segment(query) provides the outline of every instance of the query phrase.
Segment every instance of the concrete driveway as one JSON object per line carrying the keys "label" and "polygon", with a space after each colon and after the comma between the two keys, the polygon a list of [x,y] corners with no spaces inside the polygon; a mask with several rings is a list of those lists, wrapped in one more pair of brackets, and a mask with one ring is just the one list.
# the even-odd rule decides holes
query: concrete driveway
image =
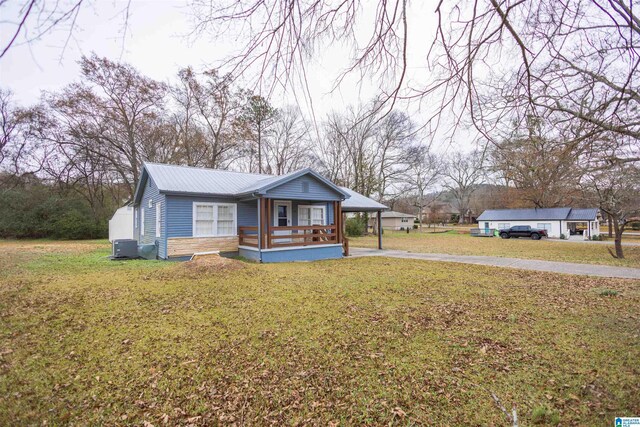
{"label": "concrete driveway", "polygon": [[432,261],[452,262],[470,264],[484,265],[500,267],[568,274],[614,278],[640,279],[640,268],[635,268],[585,264],[526,259],[485,256],[473,256],[410,252],[398,250],[381,250],[351,247],[349,256],[354,258],[372,256],[378,256],[395,258],[418,259]]}

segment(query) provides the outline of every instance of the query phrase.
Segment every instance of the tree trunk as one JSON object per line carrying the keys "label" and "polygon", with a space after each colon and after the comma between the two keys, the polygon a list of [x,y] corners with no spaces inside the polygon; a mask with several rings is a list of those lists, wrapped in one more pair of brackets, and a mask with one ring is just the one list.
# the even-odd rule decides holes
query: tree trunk
{"label": "tree trunk", "polygon": [[624,259],[624,256],[622,242],[622,236],[624,229],[624,225],[620,225],[620,224],[617,218],[613,218],[613,224],[615,232],[615,257],[618,259]]}
{"label": "tree trunk", "polygon": [[608,236],[609,238],[613,237],[613,229],[612,218],[611,214],[607,214],[608,226]]}

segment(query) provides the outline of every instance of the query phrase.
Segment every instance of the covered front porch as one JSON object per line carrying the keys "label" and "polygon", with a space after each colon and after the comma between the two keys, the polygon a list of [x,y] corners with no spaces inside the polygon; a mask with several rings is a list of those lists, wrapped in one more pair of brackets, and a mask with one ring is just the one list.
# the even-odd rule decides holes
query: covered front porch
{"label": "covered front porch", "polygon": [[346,200],[305,200],[262,197],[256,199],[256,225],[245,225],[238,227],[238,251],[240,256],[262,262],[309,261],[322,259],[339,258],[349,255],[349,242],[345,235],[346,214],[350,212],[366,212],[377,216],[378,249],[382,249],[381,213],[383,205],[362,204],[363,200],[351,200],[353,196]]}
{"label": "covered front porch", "polygon": [[344,239],[342,220],[342,201],[332,200],[312,200],[278,199],[266,197],[261,197],[255,200],[257,205],[256,220],[256,226],[238,226],[239,254],[243,257],[263,262],[304,261],[342,257],[344,251],[343,247]]}

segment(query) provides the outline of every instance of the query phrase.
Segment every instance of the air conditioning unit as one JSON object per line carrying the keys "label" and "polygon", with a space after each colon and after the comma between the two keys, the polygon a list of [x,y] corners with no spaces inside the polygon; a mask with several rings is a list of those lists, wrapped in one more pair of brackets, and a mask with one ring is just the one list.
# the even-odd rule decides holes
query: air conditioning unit
{"label": "air conditioning unit", "polygon": [[131,239],[118,239],[113,241],[112,250],[112,259],[133,259],[138,258],[138,241]]}

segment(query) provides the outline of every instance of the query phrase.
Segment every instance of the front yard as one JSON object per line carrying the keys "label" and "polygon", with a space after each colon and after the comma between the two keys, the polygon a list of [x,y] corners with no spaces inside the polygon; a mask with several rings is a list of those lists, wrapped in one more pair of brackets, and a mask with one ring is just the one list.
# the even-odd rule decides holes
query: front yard
{"label": "front yard", "polygon": [[[133,425],[291,424],[348,425],[508,425],[492,398],[493,392],[509,410],[515,404],[522,424],[610,425],[615,416],[640,415],[640,281],[596,279],[466,265],[379,258],[263,265],[238,261],[187,263],[144,261],[113,262],[104,258],[110,252],[107,243],[0,242],[0,425],[80,424]],[[541,242],[501,242],[496,243],[546,245],[565,250],[567,245]],[[465,241],[483,245],[484,238]]]}
{"label": "front yard", "polygon": [[[607,250],[607,246],[613,250],[613,243],[609,244],[562,242],[552,241],[545,239],[535,241],[528,239],[502,239],[495,237],[472,237],[468,234],[462,234],[457,231],[434,233],[413,231],[409,233],[384,230],[383,247],[387,249],[395,249],[426,253],[440,253],[458,255],[480,255],[568,262],[634,267],[640,267],[640,246],[624,246],[625,259],[619,260],[612,257]],[[370,236],[355,238],[349,238],[351,247],[377,247],[377,236]],[[637,243],[637,239],[627,241]]]}

